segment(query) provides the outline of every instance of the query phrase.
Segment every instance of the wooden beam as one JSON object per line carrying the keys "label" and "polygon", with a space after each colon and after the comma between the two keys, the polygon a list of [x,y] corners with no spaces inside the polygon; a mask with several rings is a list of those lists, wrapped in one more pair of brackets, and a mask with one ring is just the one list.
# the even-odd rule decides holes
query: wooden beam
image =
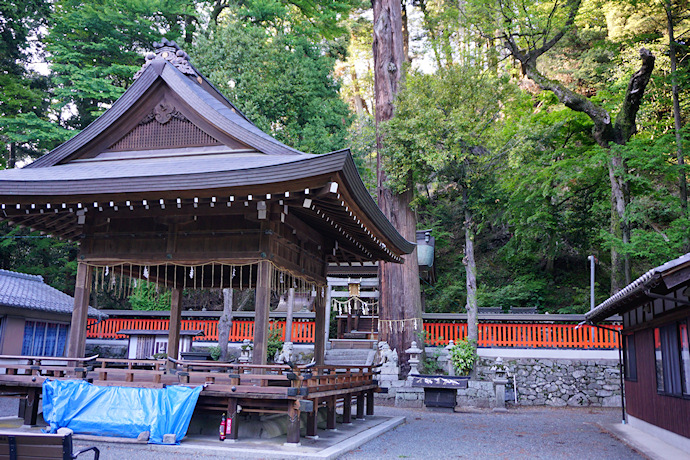
{"label": "wooden beam", "polygon": [[79,358],[84,357],[86,336],[86,331],[88,311],[93,267],[80,262],[78,264],[75,289],[74,302],[68,345],[66,355],[68,357]]}
{"label": "wooden beam", "polygon": [[[178,288],[173,288],[171,291],[171,304],[168,341],[168,356],[174,359],[178,359],[181,322],[182,289]],[[168,360],[168,364],[170,367],[173,363]]]}
{"label": "wooden beam", "polygon": [[256,293],[255,310],[253,364],[267,364],[268,321],[269,317],[270,299],[270,285],[272,266],[269,261],[264,260],[259,262],[257,270]]}

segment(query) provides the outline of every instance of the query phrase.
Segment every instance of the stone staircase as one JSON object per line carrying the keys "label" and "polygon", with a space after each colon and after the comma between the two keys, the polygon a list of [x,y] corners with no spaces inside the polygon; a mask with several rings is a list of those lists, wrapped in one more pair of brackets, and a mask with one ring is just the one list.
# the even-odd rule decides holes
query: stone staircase
{"label": "stone staircase", "polygon": [[326,350],[325,361],[325,365],[372,365],[376,352],[375,347],[377,342],[373,340],[360,340],[334,339],[330,341],[330,349]]}

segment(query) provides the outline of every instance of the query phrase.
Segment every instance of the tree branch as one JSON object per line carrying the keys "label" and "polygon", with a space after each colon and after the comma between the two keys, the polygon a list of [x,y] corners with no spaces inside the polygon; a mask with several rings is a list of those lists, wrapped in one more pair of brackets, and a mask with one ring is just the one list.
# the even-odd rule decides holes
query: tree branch
{"label": "tree branch", "polygon": [[636,131],[636,116],[640,106],[641,101],[655,64],[655,56],[648,50],[643,47],[640,51],[640,56],[642,64],[639,70],[631,77],[621,109],[618,114],[615,121],[615,129],[616,135],[613,141],[619,144],[625,144]]}

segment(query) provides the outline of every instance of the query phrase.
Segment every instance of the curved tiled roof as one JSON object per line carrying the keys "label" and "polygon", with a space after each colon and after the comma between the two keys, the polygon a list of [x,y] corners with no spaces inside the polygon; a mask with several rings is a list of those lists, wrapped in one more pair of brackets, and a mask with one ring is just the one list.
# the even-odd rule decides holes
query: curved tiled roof
{"label": "curved tiled roof", "polygon": [[[0,306],[48,312],[60,314],[71,315],[73,310],[74,298],[44,283],[43,277],[39,275],[32,275],[0,269]],[[89,317],[103,317],[107,316],[89,306]]]}
{"label": "curved tiled roof", "polygon": [[612,296],[585,315],[586,321],[593,323],[599,322],[615,314],[621,313],[625,308],[626,305],[644,296],[646,291],[658,285],[664,275],[679,268],[684,265],[690,264],[690,252],[678,258],[672,260],[650,270],[628,285],[620,291]]}
{"label": "curved tiled roof", "polygon": [[[334,239],[342,238],[340,227],[353,226],[352,237],[363,240],[362,254],[368,259],[400,261],[399,255],[411,253],[416,245],[403,237],[383,214],[363,184],[349,150],[344,150],[318,155],[301,152],[284,144],[258,128],[240,112],[187,61],[188,56],[172,42],[164,42],[155,56],[147,56],[147,63],[127,91],[102,115],[78,134],[41,158],[21,169],[0,171],[0,206],[5,219],[48,233],[73,239],[80,236],[77,217],[62,211],[71,208],[64,203],[81,204],[82,200],[101,202],[136,199],[190,198],[191,193],[210,196],[242,189],[246,193],[275,193],[296,191],[285,187],[296,184],[297,189],[318,188],[337,178],[343,178],[341,191],[349,197],[338,201],[344,212],[339,212],[328,203],[319,212],[328,213],[328,220],[339,225],[321,229]],[[188,146],[170,141],[162,146],[140,143],[123,150],[108,150],[108,146],[132,130],[129,124],[160,102],[160,91],[181,104],[190,124],[192,119],[216,136],[217,145]],[[37,222],[34,215],[47,211],[56,213],[51,220]],[[57,202],[62,205],[60,210],[52,206]],[[367,229],[360,221],[372,223]]]}

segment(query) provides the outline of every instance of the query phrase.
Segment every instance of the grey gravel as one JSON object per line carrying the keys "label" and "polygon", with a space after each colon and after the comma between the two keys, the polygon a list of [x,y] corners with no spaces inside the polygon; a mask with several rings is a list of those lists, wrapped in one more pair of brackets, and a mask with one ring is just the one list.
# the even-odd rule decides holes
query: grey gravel
{"label": "grey gravel", "polygon": [[[394,459],[403,458],[428,460],[465,458],[480,459],[642,459],[640,455],[604,431],[600,426],[620,422],[621,409],[577,408],[514,408],[505,413],[496,413],[489,410],[472,413],[454,413],[448,410],[410,409],[376,406],[377,415],[406,417],[408,422],[340,457],[344,460],[371,459]],[[75,440],[75,450],[95,445],[101,449],[101,460],[199,459],[204,460],[243,458],[243,456],[229,456],[227,450],[217,455],[207,451],[201,451],[191,454],[173,446],[151,446]],[[16,415],[16,400],[0,397],[0,415]],[[89,460],[92,454],[83,454]]]}
{"label": "grey gravel", "polygon": [[483,459],[523,458],[536,459],[637,459],[642,457],[601,429],[598,424],[620,423],[621,409],[563,408],[517,408],[505,413],[496,413],[488,410],[475,413],[455,413],[443,410],[403,409],[388,407],[377,407],[377,415],[406,415],[407,423],[379,437],[340,458],[344,460],[409,458],[429,460],[462,458]]}

